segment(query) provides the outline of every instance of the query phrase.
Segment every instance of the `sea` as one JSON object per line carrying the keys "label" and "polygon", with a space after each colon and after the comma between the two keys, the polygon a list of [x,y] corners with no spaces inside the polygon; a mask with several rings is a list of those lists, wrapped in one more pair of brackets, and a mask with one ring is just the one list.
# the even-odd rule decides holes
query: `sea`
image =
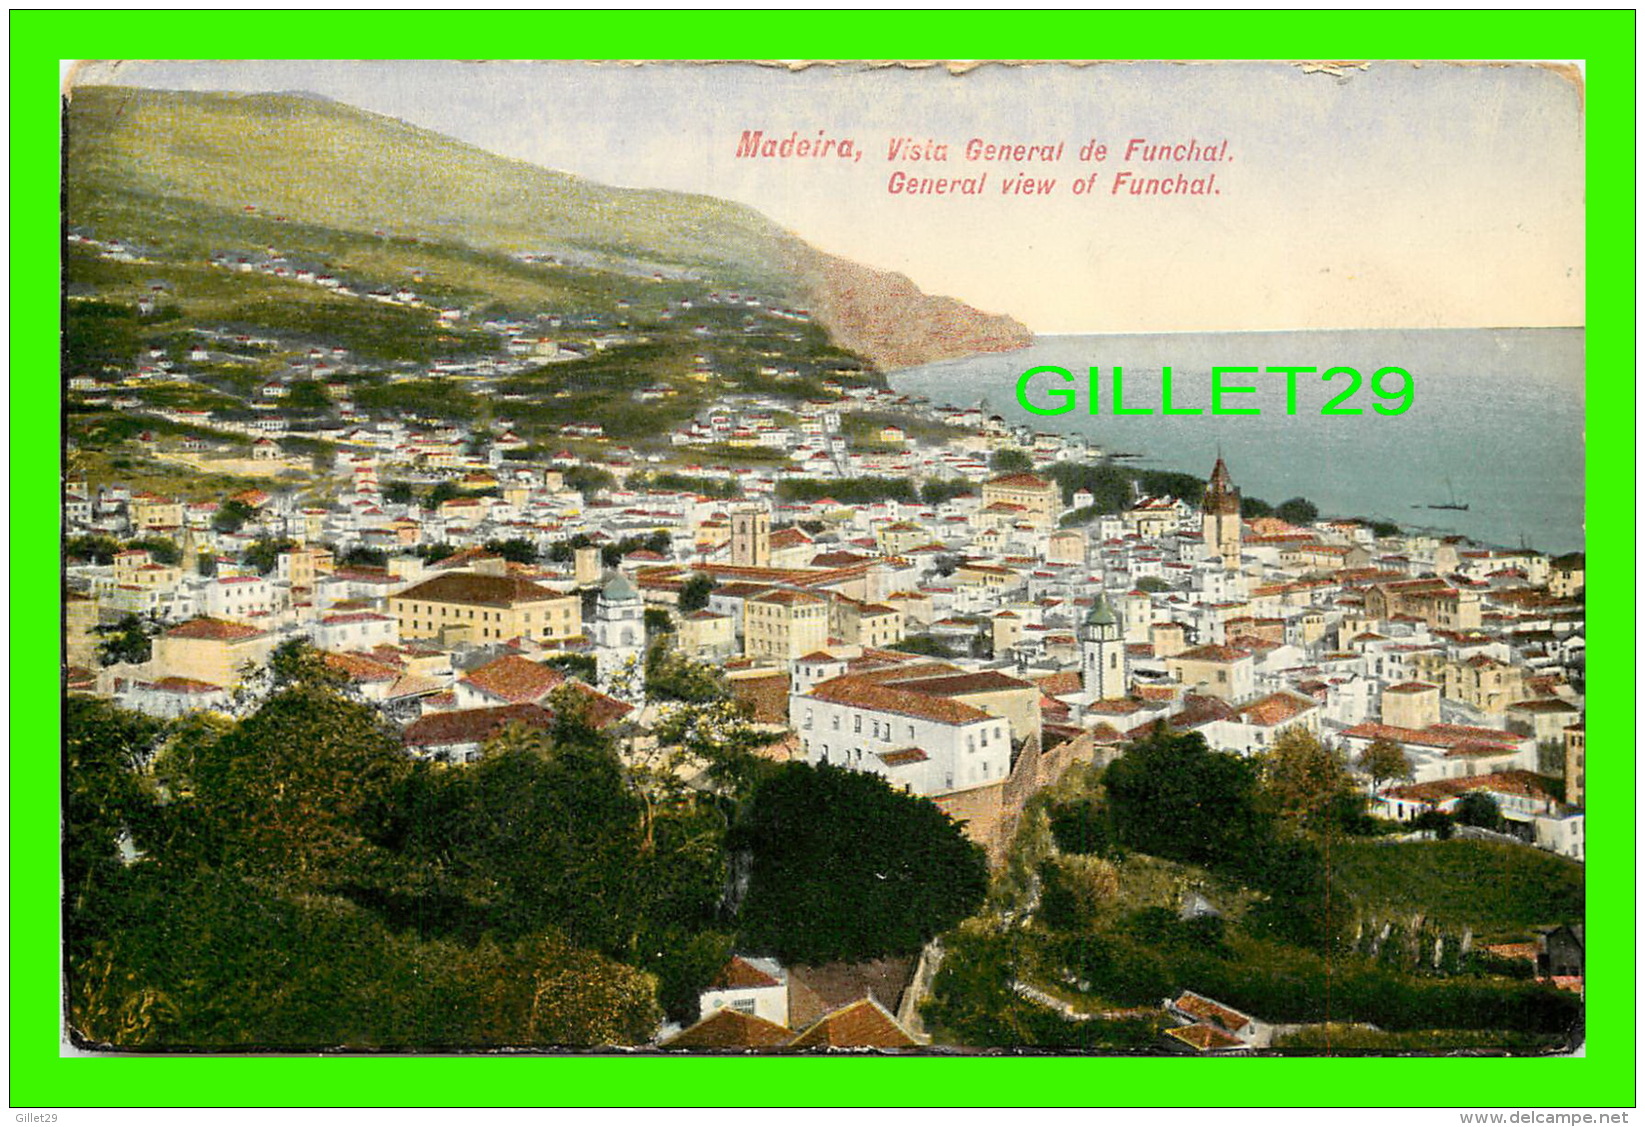
{"label": "sea", "polygon": [[[1390,520],[1408,529],[1461,535],[1483,546],[1528,547],[1554,554],[1584,549],[1585,423],[1584,334],[1581,328],[1392,330],[1042,335],[1028,349],[966,357],[899,371],[890,376],[892,388],[945,406],[976,406],[1038,431],[1082,435],[1123,464],[1208,475],[1220,452],[1242,494],[1275,504],[1300,495],[1317,505],[1322,515]],[[1212,415],[1209,409],[1212,366],[1351,366],[1364,377],[1358,391],[1339,405],[1363,409],[1360,415],[1323,415],[1320,408],[1348,386],[1348,376],[1298,375],[1295,414],[1287,414],[1286,377],[1275,374],[1227,374],[1223,387],[1257,387],[1254,394],[1225,396],[1225,406],[1259,407],[1260,415]],[[1074,383],[1037,375],[1028,386],[1031,403],[1058,406],[1045,389],[1070,387],[1078,395],[1073,412],[1052,416],[1032,415],[1017,402],[1018,377],[1041,364],[1069,369]],[[1373,372],[1392,365],[1411,373],[1411,406],[1401,414],[1378,414],[1372,386]],[[1123,368],[1124,406],[1153,406],[1153,415],[1113,415],[1110,380],[1114,366]],[[1171,368],[1173,406],[1207,408],[1203,415],[1161,414],[1162,369]],[[1088,368],[1100,368],[1100,414],[1089,414]],[[1391,373],[1381,378],[1384,393],[1398,392],[1402,378]]]}

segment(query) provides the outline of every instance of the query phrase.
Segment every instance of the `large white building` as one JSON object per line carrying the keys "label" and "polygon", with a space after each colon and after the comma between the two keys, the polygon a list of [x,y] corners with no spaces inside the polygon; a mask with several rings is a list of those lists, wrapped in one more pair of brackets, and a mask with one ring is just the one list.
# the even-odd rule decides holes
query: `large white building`
{"label": "large white building", "polygon": [[1009,774],[1011,759],[1010,721],[961,701],[889,683],[903,671],[884,674],[851,674],[826,680],[790,697],[790,726],[799,733],[806,762],[873,772],[917,795],[939,795],[999,782]]}

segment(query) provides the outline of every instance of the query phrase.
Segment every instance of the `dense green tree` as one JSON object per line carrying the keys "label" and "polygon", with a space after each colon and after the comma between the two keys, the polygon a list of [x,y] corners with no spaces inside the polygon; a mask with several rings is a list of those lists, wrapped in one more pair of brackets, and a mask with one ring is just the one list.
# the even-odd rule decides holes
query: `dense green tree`
{"label": "dense green tree", "polygon": [[181,551],[175,542],[167,538],[155,536],[136,538],[126,543],[125,550],[141,550],[148,551],[155,563],[167,566],[178,565],[181,560]]}
{"label": "dense green tree", "polygon": [[1103,777],[1114,834],[1118,843],[1138,851],[1197,864],[1216,865],[1234,857],[1267,831],[1257,807],[1258,777],[1255,763],[1235,755],[1212,752],[1199,732],[1172,733],[1162,722],[1146,737],[1131,744],[1127,753],[1109,766]]}
{"label": "dense green tree", "polygon": [[1499,804],[1494,797],[1482,791],[1471,791],[1460,798],[1453,812],[1454,820],[1459,824],[1492,830],[1501,830],[1503,823]]}
{"label": "dense green tree", "polygon": [[1137,480],[1143,492],[1151,496],[1170,496],[1191,504],[1198,504],[1204,495],[1205,481],[1193,475],[1174,471],[1154,470],[1145,470],[1137,472]]}
{"label": "dense green tree", "polygon": [[382,496],[385,502],[393,504],[405,505],[410,504],[415,500],[415,488],[411,483],[403,481],[391,481],[384,484],[382,488]]}
{"label": "dense green tree", "polygon": [[503,557],[506,561],[526,565],[535,565],[538,561],[538,551],[532,542],[523,538],[512,538],[508,540],[490,540],[485,543],[485,549]]}
{"label": "dense green tree", "polygon": [[213,529],[222,533],[237,533],[245,524],[256,516],[256,510],[245,502],[232,499],[220,505],[212,520]]}
{"label": "dense green tree", "polygon": [[583,494],[585,498],[592,497],[602,491],[615,488],[617,479],[609,471],[599,467],[579,464],[560,471],[566,486]]}
{"label": "dense green tree", "polygon": [[1428,809],[1411,820],[1410,825],[1415,830],[1433,833],[1438,840],[1444,841],[1452,838],[1456,822],[1452,815]]}
{"label": "dense green tree", "polygon": [[288,538],[273,538],[264,536],[257,539],[242,553],[242,562],[265,576],[276,569],[280,553],[300,547],[295,540]]}
{"label": "dense green tree", "polygon": [[543,664],[564,671],[570,676],[581,680],[589,684],[593,684],[597,675],[597,662],[594,656],[586,654],[559,654],[544,659]]}
{"label": "dense green tree", "polygon": [[935,506],[958,497],[975,495],[977,491],[976,486],[963,479],[945,479],[933,478],[926,480],[920,490],[920,499],[924,504]]}
{"label": "dense green tree", "polygon": [[1095,464],[1066,462],[1053,464],[1043,472],[1061,487],[1063,504],[1071,504],[1075,493],[1085,489],[1093,494],[1092,516],[1104,513],[1117,513],[1129,505],[1133,497],[1134,473],[1110,463]]}
{"label": "dense green tree", "polygon": [[120,663],[140,664],[149,661],[152,653],[151,635],[139,617],[133,614],[126,614],[116,626],[99,628],[104,637],[98,648],[99,661],[105,666]]}
{"label": "dense green tree", "polygon": [[647,651],[644,669],[645,694],[652,700],[703,703],[728,697],[729,693],[722,671],[718,667],[689,659],[674,649],[668,637],[663,635]]}
{"label": "dense green tree", "polygon": [[711,577],[704,575],[694,575],[682,585],[678,606],[680,611],[687,614],[708,608],[710,596],[716,585]]}
{"label": "dense green tree", "polygon": [[1099,792],[1080,795],[1070,800],[1051,804],[1048,811],[1050,832],[1058,849],[1065,853],[1104,855],[1113,851],[1115,845],[1111,823],[1103,795]]}
{"label": "dense green tree", "polygon": [[1076,854],[1056,857],[1040,867],[1041,897],[1040,917],[1048,927],[1063,930],[1076,930],[1090,927],[1115,902],[1119,888],[1117,872],[1111,864],[1101,858]]}
{"label": "dense green tree", "polygon": [[310,651],[293,647],[286,656],[290,681],[226,734],[192,751],[192,798],[222,844],[225,862],[263,873],[291,888],[330,888],[352,880],[375,859],[369,842],[388,796],[409,767],[400,744],[370,708],[344,700],[314,667]]}
{"label": "dense green tree", "polygon": [[920,499],[915,481],[905,477],[865,476],[839,479],[808,479],[786,476],[777,483],[776,495],[781,501],[814,502],[830,498],[846,505],[864,505],[886,500],[894,500],[916,503]]}
{"label": "dense green tree", "polygon": [[790,762],[759,786],[730,838],[732,847],[750,854],[749,886],[739,914],[742,943],[752,949],[773,951],[785,960],[812,963],[861,960],[918,951],[922,944],[977,910],[987,890],[988,870],[982,848],[966,839],[959,826],[929,800],[897,791],[875,774]]}
{"label": "dense green tree", "polygon": [[328,411],[332,406],[332,401],[324,385],[318,381],[310,379],[294,381],[288,385],[287,404],[294,410],[307,413]]}
{"label": "dense green tree", "polygon": [[1258,757],[1262,798],[1282,821],[1306,830],[1341,828],[1354,817],[1363,806],[1363,799],[1349,774],[1342,754],[1324,746],[1318,738],[1302,727],[1292,727],[1279,733],[1272,746]]}
{"label": "dense green tree", "polygon": [[111,537],[100,535],[82,535],[70,538],[64,543],[64,556],[70,560],[79,560],[102,566],[112,565],[114,557],[121,549],[120,543]]}
{"label": "dense green tree", "polygon": [[1293,525],[1306,526],[1318,519],[1319,513],[1317,506],[1304,498],[1296,497],[1281,503],[1275,509],[1275,515]]}
{"label": "dense green tree", "polygon": [[1035,467],[1032,458],[1027,452],[1013,448],[1002,448],[994,452],[990,459],[990,468],[997,473],[1007,474],[1012,473],[1031,473]]}
{"label": "dense green tree", "polygon": [[1244,521],[1273,516],[1274,512],[1273,506],[1265,501],[1255,497],[1242,496],[1240,500],[1240,514]]}
{"label": "dense green tree", "polygon": [[136,774],[156,750],[163,730],[159,722],[95,698],[69,697],[65,704],[63,758],[64,790],[64,884],[66,896],[80,897],[99,870],[106,872],[120,863],[119,837],[144,818],[148,800]]}
{"label": "dense green tree", "polygon": [[953,650],[941,640],[929,635],[911,635],[885,647],[891,650],[932,657],[949,658],[956,656]]}
{"label": "dense green tree", "polygon": [[1389,740],[1380,738],[1370,743],[1356,762],[1357,769],[1372,780],[1373,790],[1380,791],[1384,783],[1392,780],[1409,779],[1413,777],[1413,769],[1408,758],[1400,745]]}
{"label": "dense green tree", "polygon": [[345,567],[386,567],[389,558],[385,551],[363,545],[355,545],[336,557],[335,563]]}
{"label": "dense green tree", "polygon": [[666,609],[659,607],[649,607],[644,610],[643,618],[645,630],[648,636],[654,637],[665,634],[672,634],[677,631],[672,618]]}
{"label": "dense green tree", "polygon": [[422,503],[424,508],[430,510],[438,509],[444,502],[464,496],[464,491],[455,483],[448,479],[437,483],[424,498]]}

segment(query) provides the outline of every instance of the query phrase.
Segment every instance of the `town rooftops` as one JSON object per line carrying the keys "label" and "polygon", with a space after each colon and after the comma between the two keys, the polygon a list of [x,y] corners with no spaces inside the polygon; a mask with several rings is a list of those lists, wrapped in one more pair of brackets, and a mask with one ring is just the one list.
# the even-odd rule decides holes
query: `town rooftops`
{"label": "town rooftops", "polygon": [[777,1048],[789,1045],[795,1036],[792,1030],[763,1018],[727,1007],[721,1008],[658,1046],[665,1049],[700,1049]]}
{"label": "town rooftops", "polygon": [[1199,661],[1222,663],[1232,663],[1250,656],[1245,651],[1224,645],[1202,645],[1175,655],[1173,660]]}
{"label": "town rooftops", "polygon": [[910,1048],[919,1045],[874,998],[869,997],[851,1004],[820,1019],[791,1042],[793,1048]]}
{"label": "town rooftops", "polygon": [[764,604],[788,606],[808,606],[825,605],[827,601],[821,597],[808,592],[787,590],[775,590],[754,597],[751,601]]}
{"label": "town rooftops", "polygon": [[264,636],[266,631],[243,624],[205,617],[200,617],[181,624],[166,631],[164,637],[169,638],[195,639],[234,642],[243,641]]}
{"label": "town rooftops", "polygon": [[1316,703],[1313,699],[1289,692],[1278,691],[1238,709],[1238,715],[1245,723],[1265,727],[1272,727],[1292,720],[1315,707]]}
{"label": "town rooftops", "polygon": [[1052,488],[1052,483],[1046,479],[1030,473],[1014,473],[1001,475],[990,479],[986,484],[990,486],[1016,489],[1033,490],[1046,490]]}
{"label": "town rooftops", "polygon": [[980,709],[946,697],[930,696],[903,688],[881,685],[861,675],[848,675],[823,682],[814,687],[809,695],[818,700],[876,711],[912,717],[949,725],[961,725],[989,719],[989,714]]}
{"label": "town rooftops", "polygon": [[441,603],[506,607],[561,598],[559,593],[527,580],[511,576],[497,576],[466,572],[438,576],[418,584],[400,593],[397,598]]}
{"label": "town rooftops", "polygon": [[742,957],[734,955],[725,965],[710,984],[709,988],[713,990],[744,989],[774,987],[782,985],[782,980],[761,969]]}
{"label": "town rooftops", "polygon": [[489,697],[511,703],[534,702],[566,681],[565,675],[558,670],[520,656],[509,655],[501,657],[473,670],[463,679],[463,683]]}

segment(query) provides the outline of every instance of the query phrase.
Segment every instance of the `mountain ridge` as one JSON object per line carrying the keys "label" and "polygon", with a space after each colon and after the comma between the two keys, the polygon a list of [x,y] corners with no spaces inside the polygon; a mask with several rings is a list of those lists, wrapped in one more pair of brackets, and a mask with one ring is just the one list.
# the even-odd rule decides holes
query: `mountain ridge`
{"label": "mountain ridge", "polygon": [[299,93],[222,93],[86,85],[72,90],[66,116],[70,221],[96,220],[99,212],[137,213],[134,196],[252,212],[358,233],[386,231],[506,253],[575,253],[596,266],[634,274],[636,264],[725,286],[770,292],[810,312],[841,343],[887,371],[975,353],[1025,347],[1033,338],[1027,327],[1006,316],[986,313],[956,299],[926,294],[905,277],[825,253],[746,205],[702,194],[617,187],[489,151],[390,116]]}

